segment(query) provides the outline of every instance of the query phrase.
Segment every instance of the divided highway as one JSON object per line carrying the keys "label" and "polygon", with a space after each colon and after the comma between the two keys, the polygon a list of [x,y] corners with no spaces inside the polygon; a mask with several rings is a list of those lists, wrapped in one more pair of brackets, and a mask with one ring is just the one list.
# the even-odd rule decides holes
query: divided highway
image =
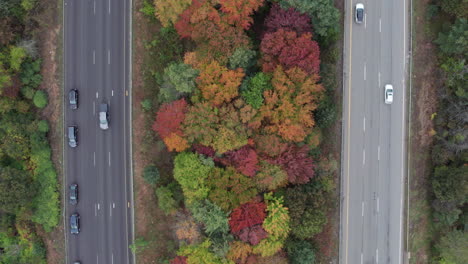
{"label": "divided highway", "polygon": [[[373,1],[345,0],[344,88],[342,185],[340,247],[340,263],[347,264],[367,263],[371,264],[382,263],[400,264],[403,260],[403,206],[406,151],[406,78],[408,51],[408,2],[404,0],[379,0]],[[363,3],[366,9],[363,24],[354,23],[354,11],[356,3]],[[394,96],[392,104],[384,104],[384,84],[393,84]]]}
{"label": "divided highway", "polygon": [[[65,216],[67,251],[67,264],[78,260],[82,263],[122,264],[133,263],[133,256],[128,246],[132,243],[132,205],[133,207],[130,152],[131,150],[129,73],[130,69],[130,23],[131,1],[121,0],[64,0],[64,98],[65,112],[64,125],[65,143],[64,150],[66,195],[67,203],[65,210]],[[98,120],[98,111],[100,103],[107,103],[109,107],[109,130],[100,130]],[[78,145],[75,149],[69,146],[65,128],[72,125],[78,126]],[[68,186],[73,183],[79,184],[79,201],[77,205],[68,205]],[[80,216],[80,226],[81,232],[77,235],[70,234],[69,216],[77,212]],[[68,94],[69,89],[77,89],[79,94],[79,107],[75,110],[69,109]]]}

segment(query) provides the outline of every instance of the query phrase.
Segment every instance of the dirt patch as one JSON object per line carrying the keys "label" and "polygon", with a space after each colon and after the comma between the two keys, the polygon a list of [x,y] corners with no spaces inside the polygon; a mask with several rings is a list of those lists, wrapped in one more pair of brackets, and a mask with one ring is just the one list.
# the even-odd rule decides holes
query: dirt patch
{"label": "dirt patch", "polygon": [[144,250],[137,253],[137,263],[158,263],[171,257],[174,257],[172,247],[169,241],[174,241],[171,230],[171,223],[175,223],[171,217],[167,217],[158,207],[154,187],[146,183],[142,177],[142,173],[145,166],[149,164],[155,164],[159,169],[162,178],[172,172],[171,154],[167,152],[161,141],[158,141],[151,129],[151,122],[154,116],[153,112],[144,112],[141,106],[141,101],[151,94],[154,94],[156,87],[152,87],[151,74],[147,67],[149,56],[144,44],[152,40],[161,27],[138,11],[142,8],[143,0],[134,0],[133,27],[134,36],[133,43],[133,66],[132,95],[133,113],[132,117],[133,131],[133,150],[135,206],[135,238],[141,238],[149,243]]}
{"label": "dirt patch", "polygon": [[410,95],[412,99],[411,128],[411,136],[409,148],[410,152],[409,173],[410,181],[409,186],[410,190],[409,197],[409,226],[408,249],[411,253],[410,258],[410,263],[427,263],[430,259],[432,231],[431,221],[430,190],[430,183],[429,178],[432,172],[431,155],[431,147],[433,139],[433,128],[432,115],[436,112],[437,106],[437,87],[440,87],[441,80],[437,65],[436,46],[432,43],[433,37],[428,26],[429,22],[425,17],[427,5],[431,4],[429,0],[413,1],[414,6],[413,25],[413,64],[412,83],[412,94]]}

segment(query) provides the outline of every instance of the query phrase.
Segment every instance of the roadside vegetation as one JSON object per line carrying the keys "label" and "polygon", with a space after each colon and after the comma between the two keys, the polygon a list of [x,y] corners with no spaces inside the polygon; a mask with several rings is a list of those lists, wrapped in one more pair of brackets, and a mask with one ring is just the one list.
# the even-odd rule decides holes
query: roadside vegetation
{"label": "roadside vegetation", "polygon": [[[420,185],[425,187],[428,195],[423,195],[428,203],[423,202],[413,194],[410,200],[411,237],[409,241],[412,252],[411,263],[434,263],[455,264],[468,263],[468,254],[466,247],[468,240],[468,233],[466,228],[468,213],[466,205],[468,201],[468,120],[467,116],[468,92],[467,56],[468,52],[468,11],[466,1],[448,0],[441,1],[433,1],[426,5],[416,5],[416,11],[424,13],[426,27],[418,27],[430,40],[435,47],[432,51],[435,55],[430,63],[434,64],[434,72],[437,79],[437,86],[432,96],[436,106],[433,112],[425,113],[431,121],[428,131],[423,131],[431,137],[432,146],[428,151],[427,164],[421,168],[428,167],[428,172],[413,172],[413,184],[424,183]],[[415,60],[418,64],[418,56],[429,56],[418,52],[421,47],[416,46]],[[417,97],[418,105],[427,99]],[[416,84],[422,84],[417,78]],[[416,155],[415,160],[421,159]],[[423,145],[419,139],[418,144]],[[419,32],[417,36],[423,34]]]}
{"label": "roadside vegetation", "polygon": [[42,81],[41,68],[41,62],[32,32],[35,28],[31,14],[36,8],[36,0],[9,0],[0,2],[0,82],[0,263],[10,264],[19,263],[46,263],[46,252],[43,240],[39,233],[49,232],[58,225],[60,210],[57,174],[51,159],[51,150],[47,136],[50,128],[48,121],[40,118],[40,112],[48,103],[47,92],[38,89]]}
{"label": "roadside vegetation", "polygon": [[[325,145],[334,145],[327,142],[329,129],[335,123],[340,109],[336,109],[335,90],[338,86],[335,68],[339,53],[333,44],[340,36],[340,14],[331,1],[193,0],[155,0],[154,3],[144,1],[140,10],[156,25],[155,16],[162,26],[153,39],[144,43],[150,58],[146,58],[144,96],[139,103],[146,116],[146,133],[136,137],[142,140],[142,153],[156,155],[147,159],[147,168],[139,170],[142,178],[151,188],[159,209],[154,215],[163,214],[159,219],[154,219],[145,234],[141,233],[132,249],[144,263],[322,263],[333,255],[329,251],[338,249],[330,242],[332,234],[323,231],[325,226],[337,219],[330,219],[330,213],[338,208],[336,193],[338,159]],[[149,229],[162,230],[161,226],[169,227],[158,235],[148,236]],[[148,259],[144,254],[158,251],[156,259]],[[137,219],[143,208],[137,205]],[[137,186],[137,193],[147,190]]]}

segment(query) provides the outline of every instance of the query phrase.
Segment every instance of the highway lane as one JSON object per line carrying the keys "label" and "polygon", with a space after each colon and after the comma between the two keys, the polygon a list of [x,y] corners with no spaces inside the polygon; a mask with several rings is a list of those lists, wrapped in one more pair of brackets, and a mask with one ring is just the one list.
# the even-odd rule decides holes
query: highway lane
{"label": "highway lane", "polygon": [[[405,131],[406,127],[405,106],[405,88],[407,48],[407,4],[406,0],[384,1],[360,1],[366,8],[364,23],[359,25],[354,22],[354,7],[357,1],[347,1],[346,2],[345,26],[344,69],[343,158],[342,183],[340,263],[401,263],[403,255],[402,248],[402,209],[405,150]],[[383,86],[388,83],[394,84],[394,101],[392,105],[384,105],[384,90]]]}
{"label": "highway lane", "polygon": [[[83,263],[133,263],[133,255],[129,249],[132,239],[132,222],[131,211],[132,201],[130,163],[130,146],[129,137],[130,133],[129,66],[130,59],[129,42],[129,14],[131,2],[122,0],[92,0],[78,1],[64,0],[64,57],[65,85],[64,98],[66,107],[64,126],[75,125],[79,127],[78,137],[79,145],[75,150],[65,145],[65,161],[66,185],[76,182],[79,186],[79,202],[77,206],[66,205],[67,249],[67,263],[79,260]],[[109,103],[110,127],[107,131],[100,130],[98,122],[99,103]],[[81,231],[79,235],[69,235],[69,216],[74,212],[79,212],[81,219]],[[73,88],[79,89],[79,109],[71,111],[68,107],[68,91]]]}

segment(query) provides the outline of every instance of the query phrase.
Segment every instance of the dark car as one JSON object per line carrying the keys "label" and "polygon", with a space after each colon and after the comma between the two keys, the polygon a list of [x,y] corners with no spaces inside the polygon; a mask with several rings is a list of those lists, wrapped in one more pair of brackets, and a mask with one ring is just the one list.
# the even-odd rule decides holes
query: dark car
{"label": "dark car", "polygon": [[101,105],[100,103],[99,114],[99,124],[101,129],[103,130],[107,130],[109,127],[109,117],[108,104],[102,103]]}
{"label": "dark car", "polygon": [[73,148],[77,147],[78,143],[78,138],[77,136],[78,132],[78,128],[75,126],[69,126],[67,131],[68,139],[69,146]]}
{"label": "dark car", "polygon": [[69,198],[70,204],[75,205],[78,203],[78,186],[75,182],[74,184],[71,184],[69,188]]}
{"label": "dark car", "polygon": [[361,3],[357,3],[355,7],[355,19],[356,23],[362,23],[364,19],[364,5]]}
{"label": "dark car", "polygon": [[80,222],[80,218],[79,214],[75,213],[70,216],[70,230],[71,234],[79,234],[80,230],[80,225],[79,220]]}
{"label": "dark car", "polygon": [[73,89],[69,91],[69,100],[70,108],[73,109],[73,110],[78,108],[78,100],[79,96],[78,94],[78,90],[74,89]]}

